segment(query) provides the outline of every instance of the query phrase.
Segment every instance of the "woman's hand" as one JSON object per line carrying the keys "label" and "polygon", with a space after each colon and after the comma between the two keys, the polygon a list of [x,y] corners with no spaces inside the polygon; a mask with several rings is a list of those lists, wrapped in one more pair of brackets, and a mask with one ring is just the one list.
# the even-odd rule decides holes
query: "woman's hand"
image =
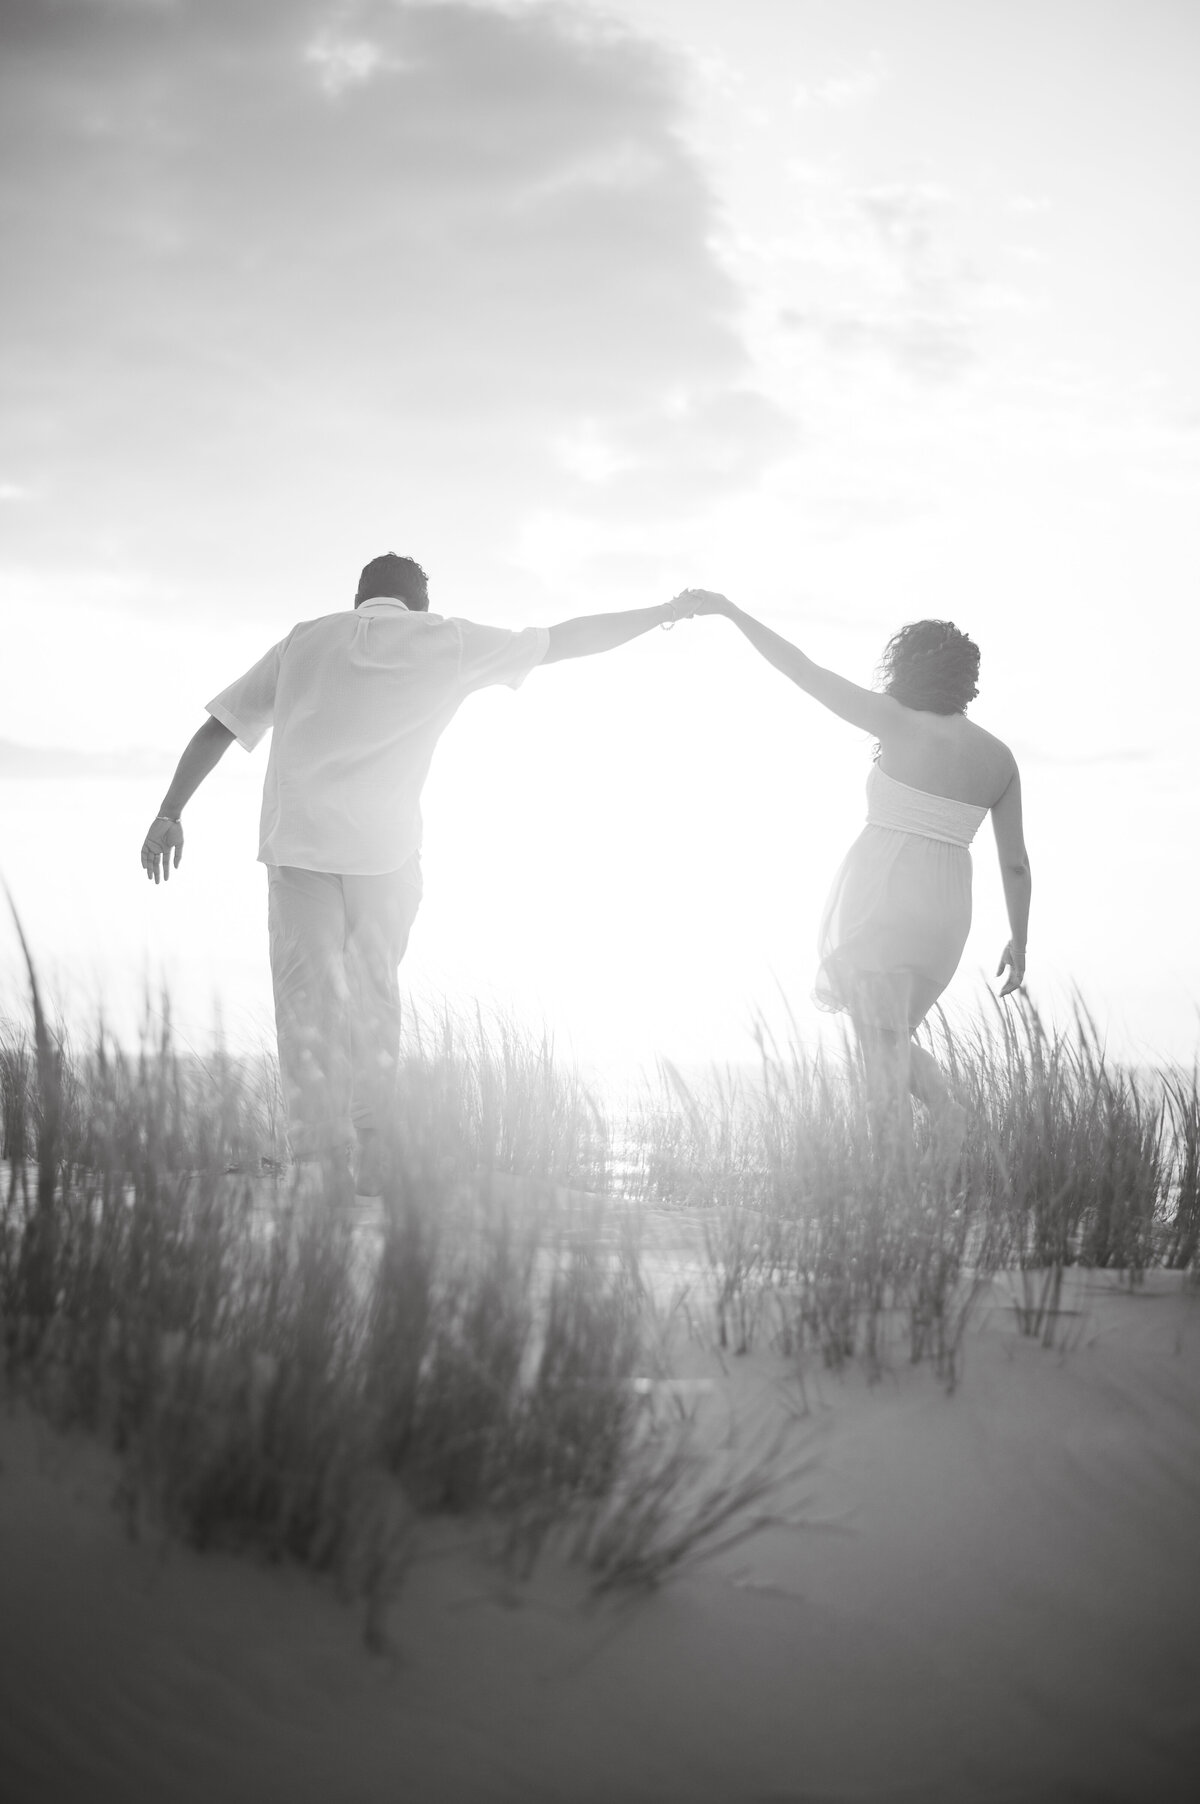
{"label": "woman's hand", "polygon": [[712,614],[728,614],[732,605],[722,593],[700,589],[690,588],[682,591],[674,599],[674,605],[677,605],[681,616],[689,616]]}
{"label": "woman's hand", "polygon": [[149,879],[157,883],[169,880],[173,853],[174,867],[178,868],[182,855],[184,836],[180,821],[159,815],[151,824],[141,848],[141,864]]}
{"label": "woman's hand", "polygon": [[999,993],[1002,998],[1020,989],[1023,985],[1025,970],[1025,955],[1023,950],[1018,951],[1011,938],[1003,950],[997,969],[997,976],[1002,975],[1007,968],[1009,974]]}

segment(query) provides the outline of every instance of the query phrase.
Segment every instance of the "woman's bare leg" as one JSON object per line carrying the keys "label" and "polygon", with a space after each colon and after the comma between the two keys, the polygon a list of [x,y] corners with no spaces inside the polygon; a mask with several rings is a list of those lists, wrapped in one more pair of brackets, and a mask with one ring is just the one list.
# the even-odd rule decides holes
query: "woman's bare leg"
{"label": "woman's bare leg", "polygon": [[908,1028],[907,994],[891,993],[897,986],[877,984],[853,1017],[867,1089],[868,1109],[877,1144],[885,1147],[894,1140],[900,1162],[908,1170],[913,1156],[913,1130],[911,1100],[911,1044]]}
{"label": "woman's bare leg", "polygon": [[929,1052],[914,1041],[910,1041],[909,1062],[909,1085],[912,1094],[927,1107],[933,1120],[936,1152],[950,1170],[951,1176],[957,1165],[968,1125],[968,1112],[952,1095],[942,1070]]}
{"label": "woman's bare leg", "polygon": [[910,1041],[909,1062],[909,1082],[911,1093],[935,1115],[940,1114],[953,1099],[941,1070],[930,1053],[914,1041]]}

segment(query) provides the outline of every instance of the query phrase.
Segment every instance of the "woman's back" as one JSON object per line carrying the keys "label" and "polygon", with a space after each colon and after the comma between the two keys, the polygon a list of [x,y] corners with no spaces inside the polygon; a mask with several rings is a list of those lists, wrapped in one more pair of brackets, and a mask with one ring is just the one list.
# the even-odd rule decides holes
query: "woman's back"
{"label": "woman's back", "polygon": [[1003,742],[959,713],[946,715],[904,707],[894,717],[894,723],[881,733],[879,767],[885,774],[911,787],[990,809],[1006,791],[1016,768],[1012,753]]}

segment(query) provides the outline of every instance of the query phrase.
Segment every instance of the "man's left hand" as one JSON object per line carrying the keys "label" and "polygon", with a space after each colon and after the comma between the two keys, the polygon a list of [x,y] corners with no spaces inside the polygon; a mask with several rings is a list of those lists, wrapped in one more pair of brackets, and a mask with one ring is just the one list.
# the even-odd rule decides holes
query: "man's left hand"
{"label": "man's left hand", "polygon": [[173,855],[174,867],[178,868],[182,855],[184,840],[182,825],[179,821],[160,816],[151,823],[141,849],[141,862],[148,878],[157,883],[169,880]]}

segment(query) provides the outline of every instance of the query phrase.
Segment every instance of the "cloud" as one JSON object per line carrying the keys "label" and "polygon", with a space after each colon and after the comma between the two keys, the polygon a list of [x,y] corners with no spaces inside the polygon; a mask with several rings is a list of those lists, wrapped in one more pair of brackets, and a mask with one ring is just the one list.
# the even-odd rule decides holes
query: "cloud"
{"label": "cloud", "polygon": [[859,191],[855,198],[860,211],[894,258],[907,281],[916,288],[945,280],[949,268],[943,222],[951,199],[946,190],[934,184],[890,184]]}
{"label": "cloud", "polygon": [[347,88],[365,83],[382,66],[396,68],[394,61],[386,64],[381,46],[365,38],[353,38],[335,30],[321,31],[305,48],[305,58],[316,68],[322,89],[335,100]]}
{"label": "cloud", "polygon": [[[824,260],[832,294],[823,297],[814,283],[814,299],[781,308],[780,321],[788,330],[813,337],[824,350],[840,358],[880,357],[919,384],[945,385],[963,378],[978,363],[978,320],[984,310],[1013,302],[1013,297],[979,281],[957,251],[950,223],[953,200],[944,188],[928,184],[895,184],[817,198],[826,220],[815,241],[826,245]],[[807,181],[803,169],[796,171],[797,181]]]}
{"label": "cloud", "polygon": [[968,322],[944,309],[923,310],[915,307],[867,309],[843,306],[823,309],[785,309],[780,319],[789,329],[816,336],[826,350],[843,357],[858,357],[866,353],[880,355],[918,383],[947,384],[967,373],[978,360]]}
{"label": "cloud", "polygon": [[836,111],[855,109],[869,104],[876,99],[890,78],[881,64],[874,62],[867,67],[798,86],[793,96],[793,105],[800,110],[816,107]]}
{"label": "cloud", "polygon": [[654,405],[612,421],[605,435],[590,421],[560,444],[561,461],[585,484],[603,490],[604,511],[635,519],[650,514],[692,513],[712,496],[753,482],[769,464],[792,448],[798,430],[791,416],[753,388],[696,384]]}
{"label": "cloud", "polygon": [[1082,750],[1037,748],[1026,751],[1025,756],[1032,762],[1056,766],[1127,765],[1144,764],[1159,761],[1162,752],[1143,746],[1135,747],[1083,749]]}
{"label": "cloud", "polygon": [[143,780],[162,773],[163,753],[146,750],[88,752],[77,750],[36,746],[0,739],[0,779],[41,780],[71,778],[126,778]]}
{"label": "cloud", "polygon": [[748,380],[736,285],[711,251],[716,205],[677,129],[681,102],[675,64],[652,42],[558,3],[507,10],[463,1],[297,5],[294,1],[10,0],[0,16],[0,230],[22,278],[0,296],[0,458],[55,502],[30,514],[21,552],[161,565],[169,547],[210,571],[259,558],[269,569],[279,534],[300,516],[454,495],[478,491],[484,512],[560,470],[553,446],[585,419],[607,425],[651,415],[674,393],[696,395],[697,429],[756,438],[760,423],[736,397]]}

